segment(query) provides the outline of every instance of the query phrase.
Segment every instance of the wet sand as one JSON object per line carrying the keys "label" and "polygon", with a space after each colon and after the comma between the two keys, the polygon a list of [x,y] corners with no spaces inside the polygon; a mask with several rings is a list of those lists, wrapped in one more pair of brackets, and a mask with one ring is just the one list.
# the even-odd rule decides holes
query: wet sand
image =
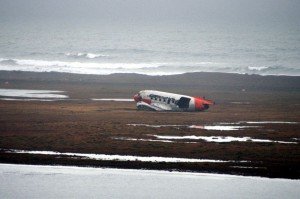
{"label": "wet sand", "polygon": [[[208,73],[198,73],[161,77],[127,74],[119,74],[103,76],[50,73],[6,72],[1,71],[0,76],[0,89],[33,89],[66,91],[67,99],[55,101],[10,101],[0,100],[0,163],[77,165],[101,167],[155,169],[206,172],[265,176],[269,177],[300,178],[300,147],[299,143],[300,133],[300,77],[286,77]],[[137,111],[134,102],[120,101],[93,101],[92,98],[117,98],[126,99],[130,98],[141,89],[153,89],[173,92],[195,96],[204,96],[217,102],[208,111],[195,113],[147,112]],[[7,149],[50,151],[77,153],[166,157],[189,158],[234,161],[221,163],[206,162],[188,163],[180,163],[98,160],[79,158],[72,158],[62,155],[54,155],[6,153]],[[203,140],[194,140],[178,139],[171,142],[148,141],[158,139],[150,135],[171,136],[227,136],[290,142],[296,142],[296,144],[286,144],[274,142],[255,142],[251,141],[241,142],[207,142]],[[127,124],[173,125],[206,125],[213,126],[222,123],[236,123],[242,121],[273,121],[271,122],[244,124],[256,127],[224,131],[195,128],[175,127],[169,126],[158,128],[152,128],[145,126],[133,126]],[[296,122],[294,123],[278,123],[274,121]]]}

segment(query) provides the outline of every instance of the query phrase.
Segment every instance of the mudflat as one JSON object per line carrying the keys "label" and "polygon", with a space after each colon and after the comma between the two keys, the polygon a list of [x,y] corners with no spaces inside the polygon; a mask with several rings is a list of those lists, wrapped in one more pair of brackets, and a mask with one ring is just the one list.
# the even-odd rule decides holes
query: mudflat
{"label": "mudflat", "polygon": [[[167,76],[149,76],[133,74],[118,74],[103,76],[56,73],[5,72],[0,71],[0,89],[27,89],[60,90],[70,98],[53,101],[9,101],[0,99],[0,163],[47,164],[75,165],[101,167],[154,169],[223,173],[300,179],[300,130],[300,78],[288,76],[267,76],[213,73],[195,73]],[[136,110],[135,102],[101,101],[93,101],[94,98],[130,98],[140,90],[153,89],[195,96],[204,96],[215,101],[215,105],[203,112],[149,112]],[[105,160],[99,160],[83,158],[73,158],[63,155],[55,155],[20,153],[14,153],[9,150],[49,151],[96,154],[146,156],[222,160],[228,162],[182,162],[178,163]],[[221,140],[246,137],[246,141],[233,140],[226,142]],[[210,137],[210,142],[204,139]]]}

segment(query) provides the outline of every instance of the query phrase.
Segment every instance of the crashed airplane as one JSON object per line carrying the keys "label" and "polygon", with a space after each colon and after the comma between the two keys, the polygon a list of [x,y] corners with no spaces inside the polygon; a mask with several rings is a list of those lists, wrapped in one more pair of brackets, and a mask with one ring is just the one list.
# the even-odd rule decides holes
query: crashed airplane
{"label": "crashed airplane", "polygon": [[139,110],[162,111],[173,111],[190,112],[203,111],[208,109],[209,105],[213,105],[214,103],[213,101],[205,99],[204,97],[194,97],[183,95],[165,92],[152,90],[143,90],[138,93],[139,94],[134,95],[134,99],[137,104],[137,109]]}

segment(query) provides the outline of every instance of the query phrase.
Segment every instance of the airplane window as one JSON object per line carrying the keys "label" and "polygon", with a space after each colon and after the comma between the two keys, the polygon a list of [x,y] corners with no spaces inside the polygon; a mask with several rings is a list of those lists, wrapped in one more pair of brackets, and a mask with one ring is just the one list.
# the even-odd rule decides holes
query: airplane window
{"label": "airplane window", "polygon": [[155,100],[157,100],[157,97],[155,97]]}
{"label": "airplane window", "polygon": [[175,99],[172,99],[172,103],[175,103]]}
{"label": "airplane window", "polygon": [[161,101],[161,98],[159,98],[159,101]]}
{"label": "airplane window", "polygon": [[169,97],[167,103],[170,104],[171,99]]}
{"label": "airplane window", "polygon": [[164,97],[163,101],[166,102],[166,99]]}

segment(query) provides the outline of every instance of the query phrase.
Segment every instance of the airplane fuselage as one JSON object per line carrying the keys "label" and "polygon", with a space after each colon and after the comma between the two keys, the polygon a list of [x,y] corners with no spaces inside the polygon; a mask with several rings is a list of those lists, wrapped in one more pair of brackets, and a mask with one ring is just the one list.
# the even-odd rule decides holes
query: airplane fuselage
{"label": "airplane fuselage", "polygon": [[209,100],[207,100],[201,97],[192,97],[190,96],[171,93],[159,91],[151,90],[143,90],[134,96],[134,99],[137,103],[137,108],[140,110],[166,111],[187,111],[191,112],[196,111],[201,111],[205,110],[209,108],[209,105],[213,104],[213,102]]}

